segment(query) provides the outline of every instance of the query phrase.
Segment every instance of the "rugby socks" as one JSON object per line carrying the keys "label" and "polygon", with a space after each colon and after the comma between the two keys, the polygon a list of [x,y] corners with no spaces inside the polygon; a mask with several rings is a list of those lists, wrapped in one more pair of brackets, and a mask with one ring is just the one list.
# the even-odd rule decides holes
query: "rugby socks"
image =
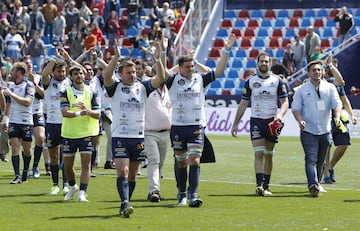
{"label": "rugby socks", "polygon": [[263,187],[264,189],[268,189],[269,187],[270,179],[271,175],[264,174],[264,182]]}
{"label": "rugby socks", "polygon": [[136,186],[136,181],[130,181],[128,182],[129,188],[129,200],[131,200],[132,195]]}
{"label": "rugby socks", "polygon": [[[88,184],[86,184],[80,183],[80,192],[82,190],[86,192],[87,190]],[[70,185],[70,182],[69,183]]]}
{"label": "rugby socks", "polygon": [[34,158],[33,169],[37,168],[38,166],[38,164],[40,160],[43,148],[44,147],[40,146],[42,147],[35,145],[34,152]]}
{"label": "rugby socks", "polygon": [[262,173],[256,173],[256,184],[257,186],[261,186],[263,184],[264,180],[264,174]]}
{"label": "rugby socks", "polygon": [[27,172],[29,169],[31,159],[31,155],[27,156],[23,153],[22,154],[24,164],[24,168],[23,170]]}
{"label": "rugby socks", "polygon": [[14,172],[16,176],[20,176],[20,159],[19,155],[14,156],[13,154],[12,158],[11,158],[14,171]]}
{"label": "rugby socks", "polygon": [[200,170],[200,166],[190,166],[189,173],[189,190],[188,194],[192,197],[190,198],[196,198],[197,196],[199,182]]}
{"label": "rugby socks", "polygon": [[59,165],[54,165],[50,164],[51,174],[54,187],[56,185],[58,185],[59,177]]}
{"label": "rugby socks", "polygon": [[178,191],[181,192],[186,192],[187,173],[187,168],[181,168],[177,167],[177,176],[178,174],[177,181]]}
{"label": "rugby socks", "polygon": [[129,200],[129,185],[128,178],[126,177],[118,177],[117,180],[117,189],[122,202],[128,202]]}
{"label": "rugby socks", "polygon": [[69,182],[68,182],[70,186],[74,186],[76,184],[76,180],[75,179],[73,180],[69,180]]}

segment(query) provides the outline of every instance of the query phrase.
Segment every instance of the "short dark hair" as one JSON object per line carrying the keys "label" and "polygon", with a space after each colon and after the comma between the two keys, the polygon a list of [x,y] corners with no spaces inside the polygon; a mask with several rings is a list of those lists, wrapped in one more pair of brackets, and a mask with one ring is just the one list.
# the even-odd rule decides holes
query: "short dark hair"
{"label": "short dark hair", "polygon": [[123,59],[125,60],[121,60],[119,63],[119,66],[118,67],[119,73],[122,73],[124,67],[131,67],[136,65],[134,62],[128,59]]}
{"label": "short dark hair", "polygon": [[307,68],[308,73],[309,72],[311,67],[311,66],[316,65],[318,64],[322,66],[323,62],[320,60],[313,60],[315,61],[310,61],[312,62],[308,63]]}
{"label": "short dark hair", "polygon": [[271,61],[271,57],[270,54],[269,54],[265,52],[260,52],[258,56],[257,57],[257,62],[259,62],[261,56],[268,56],[269,57],[269,61]]}
{"label": "short dark hair", "polygon": [[14,67],[16,71],[18,71],[22,73],[22,75],[25,75],[27,67],[27,65],[23,62],[18,62],[14,63],[13,67]]}
{"label": "short dark hair", "polygon": [[76,65],[72,66],[71,66],[69,70],[69,75],[72,76],[73,72],[76,71],[80,71],[84,69],[80,66]]}
{"label": "short dark hair", "polygon": [[57,60],[54,64],[52,71],[53,71],[58,68],[61,68],[65,66],[66,68],[67,64],[64,60]]}
{"label": "short dark hair", "polygon": [[184,62],[194,61],[194,58],[188,55],[182,55],[184,56],[180,56],[178,60],[178,65],[181,66],[185,63]]}

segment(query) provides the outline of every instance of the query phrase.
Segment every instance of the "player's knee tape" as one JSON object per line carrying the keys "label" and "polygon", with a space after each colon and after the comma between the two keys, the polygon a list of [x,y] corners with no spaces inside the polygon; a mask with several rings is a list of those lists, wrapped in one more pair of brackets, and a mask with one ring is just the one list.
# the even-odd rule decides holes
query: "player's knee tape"
{"label": "player's knee tape", "polygon": [[179,161],[184,161],[188,159],[188,152],[186,152],[180,155],[175,155],[176,160]]}
{"label": "player's knee tape", "polygon": [[253,146],[254,153],[265,153],[266,149],[265,151],[265,146],[255,146],[254,148]]}
{"label": "player's knee tape", "polygon": [[194,155],[201,156],[202,154],[202,149],[192,148],[191,147],[188,151],[188,155]]}
{"label": "player's knee tape", "polygon": [[264,153],[266,155],[273,155],[274,154],[274,150],[272,150],[266,149]]}

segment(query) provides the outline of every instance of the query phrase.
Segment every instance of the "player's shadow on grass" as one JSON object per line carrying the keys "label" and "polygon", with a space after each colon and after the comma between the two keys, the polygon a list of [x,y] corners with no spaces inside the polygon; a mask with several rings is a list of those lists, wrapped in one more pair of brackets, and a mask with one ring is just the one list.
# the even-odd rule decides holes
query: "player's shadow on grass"
{"label": "player's shadow on grass", "polygon": [[114,214],[110,215],[102,215],[104,216],[98,215],[94,215],[78,216],[68,216],[54,217],[49,220],[58,220],[75,219],[84,219],[95,218],[100,219],[98,218],[103,219],[109,219],[117,217],[120,217],[120,214]]}
{"label": "player's shadow on grass", "polygon": [[[292,198],[299,197],[309,197],[309,196],[308,192],[304,191],[283,191],[279,192],[273,192],[273,194],[268,197],[277,198],[282,198],[287,197],[289,198],[294,197]],[[207,196],[212,197],[260,197],[254,193],[250,193],[252,194],[210,194]]]}
{"label": "player's shadow on grass", "polygon": [[346,199],[348,200],[344,200],[344,202],[349,203],[360,203],[360,199]]}
{"label": "player's shadow on grass", "polygon": [[[38,197],[48,195],[45,193],[38,193],[34,194],[20,194],[4,195],[0,195],[0,198],[8,198],[23,197]],[[36,203],[38,203],[37,201]]]}

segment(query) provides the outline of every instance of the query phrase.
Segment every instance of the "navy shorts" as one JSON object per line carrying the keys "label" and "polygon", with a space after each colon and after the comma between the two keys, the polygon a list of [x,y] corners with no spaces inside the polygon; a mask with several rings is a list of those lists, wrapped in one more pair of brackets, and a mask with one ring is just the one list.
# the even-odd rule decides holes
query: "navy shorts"
{"label": "navy shorts", "polygon": [[179,151],[186,150],[188,146],[193,144],[198,145],[204,146],[204,127],[200,125],[193,125],[189,126],[172,126],[171,129],[170,134],[171,144],[173,149]]}
{"label": "navy shorts", "polygon": [[77,152],[78,149],[80,153],[80,154],[85,153],[87,153],[92,154],[93,148],[93,146],[92,137],[81,138],[77,139],[72,139],[64,138],[62,137],[63,152],[64,156],[71,156]]}
{"label": "navy shorts", "polygon": [[251,118],[250,121],[250,134],[251,140],[265,139],[266,140],[272,143],[278,143],[278,138],[277,136],[273,136],[271,135],[269,130],[268,125],[272,120],[273,122],[273,118],[269,119],[263,119],[255,118]]}
{"label": "navy shorts", "polygon": [[18,138],[24,140],[22,141],[27,141],[31,142],[32,140],[33,129],[33,125],[26,125],[22,124],[10,123],[8,132],[9,138]]}
{"label": "navy shorts", "polygon": [[46,123],[45,128],[46,135],[46,139],[47,147],[50,148],[57,147],[61,142],[61,124],[52,124]]}
{"label": "navy shorts", "polygon": [[33,114],[33,121],[34,127],[40,126],[45,127],[45,118],[43,114],[41,113],[36,113],[38,114]]}
{"label": "navy shorts", "polygon": [[118,158],[129,158],[131,162],[132,161],[145,161],[146,157],[144,149],[144,138],[123,138],[113,137],[112,140],[112,154],[113,159]]}
{"label": "navy shorts", "polygon": [[344,125],[346,128],[346,132],[342,132],[335,124],[333,119],[331,122],[332,131],[331,133],[334,145],[336,146],[343,145],[351,145],[349,130],[349,129],[346,123],[344,123]]}

